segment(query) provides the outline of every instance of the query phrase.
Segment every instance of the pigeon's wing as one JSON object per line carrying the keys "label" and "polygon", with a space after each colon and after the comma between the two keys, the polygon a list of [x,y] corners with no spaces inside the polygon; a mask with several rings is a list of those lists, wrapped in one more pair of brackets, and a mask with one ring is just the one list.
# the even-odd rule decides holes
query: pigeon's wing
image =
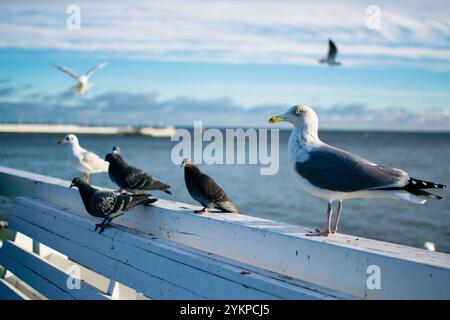
{"label": "pigeon's wing", "polygon": [[123,170],[121,174],[123,183],[126,188],[139,190],[144,188],[148,183],[150,183],[153,178],[141,170],[137,168],[130,166],[128,166]]}
{"label": "pigeon's wing", "polygon": [[108,217],[113,214],[117,212],[120,208],[123,201],[119,201],[119,197],[113,192],[96,192],[92,197],[90,203],[91,208],[95,210],[96,213],[100,216]]}
{"label": "pigeon's wing", "polygon": [[64,72],[74,78],[74,79],[78,80],[78,76],[75,72],[68,68],[64,66],[59,65],[55,65],[56,68]]}
{"label": "pigeon's wing", "polygon": [[231,199],[224,191],[212,178],[205,174],[200,174],[198,186],[200,187],[201,192],[204,196],[206,198],[215,204],[215,207],[229,212],[239,212],[239,210]]}
{"label": "pigeon's wing", "polygon": [[94,73],[103,68],[108,64],[104,62],[103,62],[92,68],[87,72],[85,74],[86,77],[90,78]]}
{"label": "pigeon's wing", "polygon": [[103,160],[95,154],[91,152],[87,151],[86,151],[84,152],[83,152],[80,159],[82,163],[88,166],[93,169],[91,170],[94,172],[107,172],[109,164],[105,161]]}
{"label": "pigeon's wing", "polygon": [[330,38],[329,42],[329,46],[328,59],[330,60],[334,60],[337,54],[337,48],[333,41]]}

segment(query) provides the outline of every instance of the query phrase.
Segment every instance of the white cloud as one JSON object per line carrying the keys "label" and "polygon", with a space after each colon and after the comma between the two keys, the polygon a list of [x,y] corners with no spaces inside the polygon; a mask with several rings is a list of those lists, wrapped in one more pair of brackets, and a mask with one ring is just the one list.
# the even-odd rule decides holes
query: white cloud
{"label": "white cloud", "polygon": [[309,3],[298,1],[137,1],[132,3],[119,1],[102,2],[90,1],[77,1],[81,8],[81,30],[66,30],[65,25],[67,16],[64,4],[59,2],[41,1],[37,7],[34,2],[1,2],[0,7],[0,47],[8,47],[111,52],[129,57],[175,61],[200,61],[234,63],[259,63],[314,64],[326,52],[326,39],[331,36],[338,44],[342,59],[347,66],[378,63],[381,59],[383,64],[402,64],[405,58],[412,64],[420,67],[450,69],[449,18],[449,1],[405,2],[401,5],[383,1],[376,1],[382,12],[382,23],[380,32],[366,29],[366,7],[371,4],[364,1],[348,1],[333,4],[323,1]]}

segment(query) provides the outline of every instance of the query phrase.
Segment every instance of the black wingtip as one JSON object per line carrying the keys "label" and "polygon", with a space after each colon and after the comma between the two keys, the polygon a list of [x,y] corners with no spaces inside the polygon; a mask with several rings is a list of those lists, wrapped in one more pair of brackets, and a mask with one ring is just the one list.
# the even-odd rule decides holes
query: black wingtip
{"label": "black wingtip", "polygon": [[171,191],[166,189],[167,190],[163,190],[164,192],[170,195],[172,195],[172,192]]}

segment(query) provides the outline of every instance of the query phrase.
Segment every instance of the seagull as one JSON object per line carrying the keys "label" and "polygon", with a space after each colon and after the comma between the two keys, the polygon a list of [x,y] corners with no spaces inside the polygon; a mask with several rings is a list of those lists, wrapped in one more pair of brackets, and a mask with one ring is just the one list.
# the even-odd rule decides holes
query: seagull
{"label": "seagull", "polygon": [[69,148],[69,152],[70,160],[75,169],[83,174],[83,178],[85,182],[89,182],[89,178],[90,174],[94,173],[107,172],[109,164],[105,161],[95,154],[81,147],[79,143],[78,138],[73,134],[69,134],[59,141],[58,140],[58,144],[68,144]]}
{"label": "seagull", "polygon": [[194,211],[197,214],[204,214],[208,213],[208,208],[214,207],[221,210],[221,211],[235,213],[240,213],[240,211],[229,196],[223,191],[211,177],[201,172],[199,168],[195,165],[193,161],[188,159],[184,159],[181,166],[184,167],[184,174],[186,186],[190,195],[204,207],[203,209]]}
{"label": "seagull", "polygon": [[79,178],[78,176],[72,180],[70,188],[76,186],[78,189],[86,211],[91,215],[95,217],[103,218],[103,221],[95,226],[95,232],[99,229],[99,233],[102,233],[106,227],[108,227],[113,219],[124,214],[128,210],[141,204],[147,205],[155,202],[158,200],[148,195],[138,195],[120,194],[110,191],[101,191],[93,187]]}
{"label": "seagull", "polygon": [[105,157],[105,161],[109,162],[108,172],[110,179],[120,187],[120,188],[134,194],[142,194],[148,190],[159,190],[171,195],[170,187],[171,186],[161,182],[142,170],[127,164],[120,154],[120,148],[114,146],[113,153],[108,153]]}
{"label": "seagull", "polygon": [[330,38],[329,41],[329,49],[327,57],[319,60],[319,63],[323,64],[325,63],[331,66],[336,66],[341,65],[341,63],[336,61],[336,56],[338,51],[336,46],[332,40]]}
{"label": "seagull", "polygon": [[[327,217],[327,228],[321,231],[313,232],[307,235],[316,236],[327,236],[338,231],[339,220],[342,210],[342,203],[344,199],[367,198],[381,198],[400,199],[414,203],[421,204],[425,203],[427,199],[443,199],[439,196],[425,191],[423,189],[445,189],[444,185],[412,178],[405,171],[376,164],[351,153],[331,146],[321,141],[318,136],[318,118],[313,109],[305,105],[298,105],[290,108],[282,115],[274,116],[269,119],[269,123],[288,122],[295,126],[290,136],[288,144],[288,150],[290,165],[299,179],[301,187],[307,192],[328,202]],[[331,228],[332,206],[333,201],[338,201],[337,215],[333,229]]]}
{"label": "seagull", "polygon": [[77,93],[81,95],[85,93],[94,86],[89,83],[90,77],[97,71],[103,68],[108,64],[104,62],[103,62],[92,68],[87,72],[81,75],[79,75],[70,69],[64,66],[59,65],[55,65],[56,68],[66,73],[70,76],[74,78],[78,83],[74,88],[74,89]]}

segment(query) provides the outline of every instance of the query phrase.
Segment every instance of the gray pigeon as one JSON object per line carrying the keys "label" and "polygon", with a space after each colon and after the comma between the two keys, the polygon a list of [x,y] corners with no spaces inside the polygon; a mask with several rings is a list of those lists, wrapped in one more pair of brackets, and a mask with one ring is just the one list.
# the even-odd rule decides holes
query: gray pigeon
{"label": "gray pigeon", "polygon": [[147,190],[159,190],[169,194],[173,194],[168,190],[171,186],[161,182],[142,170],[132,166],[128,165],[120,154],[120,150],[117,146],[113,148],[113,153],[108,153],[105,157],[105,161],[109,162],[108,174],[109,174],[111,180],[115,183],[122,189],[134,194],[142,194]]}
{"label": "gray pigeon", "polygon": [[106,227],[110,225],[111,221],[115,218],[122,215],[128,210],[141,204],[148,204],[153,203],[158,200],[148,195],[138,195],[120,194],[110,191],[101,191],[96,189],[78,177],[77,177],[72,180],[70,187],[76,186],[78,189],[86,210],[90,215],[104,219],[100,224],[96,224],[95,230],[100,229],[98,233],[102,233]]}
{"label": "gray pigeon", "polygon": [[213,208],[213,207],[225,212],[240,213],[239,209],[228,195],[217,184],[211,177],[201,172],[199,168],[189,159],[184,159],[181,166],[184,167],[184,176],[187,189],[190,195],[204,207],[203,209],[194,211],[195,213],[200,214],[208,213],[208,208]]}

